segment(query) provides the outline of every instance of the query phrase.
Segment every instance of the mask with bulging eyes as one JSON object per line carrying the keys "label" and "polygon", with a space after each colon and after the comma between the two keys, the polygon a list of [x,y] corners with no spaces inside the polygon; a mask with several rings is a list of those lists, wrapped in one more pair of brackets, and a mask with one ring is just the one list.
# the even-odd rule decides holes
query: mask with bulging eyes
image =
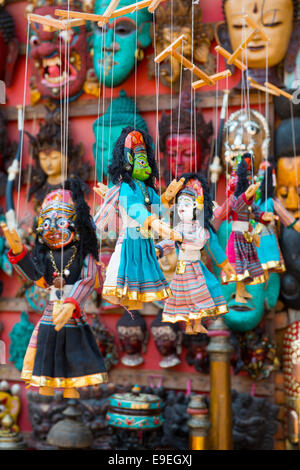
{"label": "mask with bulging eyes", "polygon": [[131,176],[136,179],[140,181],[144,181],[148,179],[152,174],[152,170],[149,164],[147,155],[147,151],[143,136],[140,132],[136,131],[131,131],[127,136],[125,140],[124,149],[124,155],[127,162],[128,166],[132,171]]}
{"label": "mask with bulging eyes", "polygon": [[76,237],[75,224],[76,214],[76,210],[72,200],[70,191],[58,190],[49,194],[44,200],[39,217],[37,231],[39,235],[39,240],[50,248],[54,249],[58,249],[66,246],[73,242]]}
{"label": "mask with bulging eyes", "polygon": [[257,173],[260,163],[268,158],[270,139],[270,134],[268,124],[266,120],[262,114],[254,110],[244,111],[242,109],[231,114],[224,126],[223,135],[224,142],[223,157],[224,163],[230,174],[234,166],[236,157],[240,154],[251,153],[254,155],[254,171]]}

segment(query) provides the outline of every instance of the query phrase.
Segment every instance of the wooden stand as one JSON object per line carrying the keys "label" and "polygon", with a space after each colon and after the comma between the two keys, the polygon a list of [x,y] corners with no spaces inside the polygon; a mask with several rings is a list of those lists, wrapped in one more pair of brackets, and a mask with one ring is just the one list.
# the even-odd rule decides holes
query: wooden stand
{"label": "wooden stand", "polygon": [[233,350],[229,342],[229,331],[225,323],[223,318],[219,317],[209,328],[209,335],[211,339],[207,349],[210,356],[210,419],[211,423],[210,434],[210,450],[229,450],[233,449],[232,411],[231,398],[230,356]]}

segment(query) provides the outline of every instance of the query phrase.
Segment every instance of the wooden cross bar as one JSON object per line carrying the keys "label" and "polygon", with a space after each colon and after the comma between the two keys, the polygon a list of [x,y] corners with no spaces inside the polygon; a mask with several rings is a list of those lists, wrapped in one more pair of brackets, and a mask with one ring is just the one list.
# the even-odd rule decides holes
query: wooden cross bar
{"label": "wooden cross bar", "polygon": [[[231,74],[230,70],[226,70],[210,76],[209,77],[213,83],[212,82],[212,86],[215,85],[216,82],[225,78],[231,76]],[[200,80],[192,83],[192,88],[195,89],[208,85],[204,80]]]}
{"label": "wooden cross bar", "polygon": [[247,78],[250,83],[250,84],[252,87],[264,92],[267,93],[271,94],[275,96],[280,96],[278,92],[274,90],[267,88],[269,87],[263,86],[261,85],[252,78],[251,77],[247,77]]}
{"label": "wooden cross bar", "polygon": [[278,93],[278,95],[284,96],[290,100],[294,99],[293,98],[293,95],[292,95],[277,87],[271,83],[269,82],[265,82],[264,85],[270,89]]}
{"label": "wooden cross bar", "polygon": [[47,26],[52,28],[56,30],[68,30],[75,26],[80,26],[85,24],[85,21],[81,19],[62,20],[58,20],[53,18],[47,17],[40,15],[30,13],[30,14],[26,15],[29,22],[33,22]]}
{"label": "wooden cross bar", "polygon": [[[220,54],[227,60],[231,55],[229,52],[222,47],[220,46],[216,46],[215,49],[216,52]],[[247,68],[246,64],[245,64],[238,59],[236,59],[233,61],[233,65],[234,65],[242,71],[245,71]]]}
{"label": "wooden cross bar", "polygon": [[214,81],[204,72],[187,59],[181,54],[174,50],[181,45],[182,41],[186,39],[185,35],[183,34],[172,43],[164,50],[157,56],[155,57],[154,62],[159,63],[163,61],[166,57],[170,55],[188,69],[204,81],[207,85],[214,85]]}
{"label": "wooden cross bar", "polygon": [[102,26],[107,23],[108,23],[109,19],[120,17],[144,8],[148,7],[149,12],[153,13],[154,11],[163,0],[143,0],[121,8],[117,9],[113,8],[114,5],[116,7],[120,0],[115,0],[114,4],[111,3],[102,15],[100,15],[89,13],[74,11],[61,10],[59,9],[55,10],[55,15],[61,17],[65,18],[66,17],[80,19],[87,21],[97,22],[98,26]]}
{"label": "wooden cross bar", "polygon": [[258,32],[263,41],[269,42],[270,41],[268,37],[264,32],[261,27],[257,25],[253,19],[247,15],[244,15],[243,17],[248,25],[249,27],[253,28],[253,30],[250,34],[238,47],[230,56],[227,60],[228,65],[229,64],[233,64],[234,62],[238,57],[242,50],[246,48],[248,44]]}

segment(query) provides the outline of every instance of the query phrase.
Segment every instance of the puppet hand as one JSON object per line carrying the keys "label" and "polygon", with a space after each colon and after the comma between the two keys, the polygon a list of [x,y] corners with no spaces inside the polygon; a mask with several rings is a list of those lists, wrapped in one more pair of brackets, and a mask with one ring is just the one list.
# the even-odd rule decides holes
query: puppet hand
{"label": "puppet hand", "polygon": [[186,179],[182,178],[177,182],[175,178],[168,186],[164,194],[165,199],[169,202],[173,200],[177,194],[181,189],[184,183],[185,180]]}
{"label": "puppet hand", "polygon": [[157,248],[155,248],[155,252],[158,259],[160,258],[160,250]]}
{"label": "puppet hand", "polygon": [[55,314],[53,314],[53,322],[55,326],[55,330],[58,331],[69,321],[72,316],[75,309],[75,308],[74,304],[70,303],[66,303],[64,304],[63,304],[60,310]]}
{"label": "puppet hand", "polygon": [[14,255],[20,254],[23,250],[23,245],[21,240],[16,230],[15,229],[9,230],[6,224],[7,223],[1,222],[1,227],[3,231],[3,233]]}
{"label": "puppet hand", "polygon": [[97,186],[94,186],[93,189],[98,195],[104,199],[108,190],[108,187],[102,183],[98,181]]}
{"label": "puppet hand", "polygon": [[273,213],[271,212],[264,212],[264,214],[262,216],[262,220],[268,222],[269,222],[273,221],[275,217]]}
{"label": "puppet hand", "polygon": [[223,266],[223,270],[226,275],[226,277],[230,278],[232,275],[236,275],[236,272],[233,266],[228,262]]}
{"label": "puppet hand", "polygon": [[157,218],[157,219],[152,220],[151,224],[151,228],[157,232],[160,237],[164,239],[168,239],[178,241],[182,241],[182,237],[180,233],[170,228],[168,225]]}
{"label": "puppet hand", "polygon": [[255,194],[260,185],[259,181],[258,183],[252,184],[249,186],[245,192],[245,196],[247,200],[250,200]]}

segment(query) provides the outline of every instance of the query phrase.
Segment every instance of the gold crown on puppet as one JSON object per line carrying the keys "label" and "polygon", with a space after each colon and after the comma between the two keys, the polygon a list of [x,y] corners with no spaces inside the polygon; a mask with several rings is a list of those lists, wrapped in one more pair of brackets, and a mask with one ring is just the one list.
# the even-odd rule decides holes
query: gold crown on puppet
{"label": "gold crown on puppet", "polygon": [[185,185],[183,189],[180,191],[180,195],[182,194],[186,194],[193,197],[193,198],[197,205],[196,208],[201,209],[204,202],[203,189],[201,184],[199,180],[197,179],[190,179]]}
{"label": "gold crown on puppet", "polygon": [[49,213],[55,210],[60,211],[58,212],[63,212],[66,218],[70,218],[76,216],[76,211],[72,197],[71,191],[67,190],[60,189],[50,192],[45,198],[42,204],[39,216],[38,222],[38,226],[40,226]]}

